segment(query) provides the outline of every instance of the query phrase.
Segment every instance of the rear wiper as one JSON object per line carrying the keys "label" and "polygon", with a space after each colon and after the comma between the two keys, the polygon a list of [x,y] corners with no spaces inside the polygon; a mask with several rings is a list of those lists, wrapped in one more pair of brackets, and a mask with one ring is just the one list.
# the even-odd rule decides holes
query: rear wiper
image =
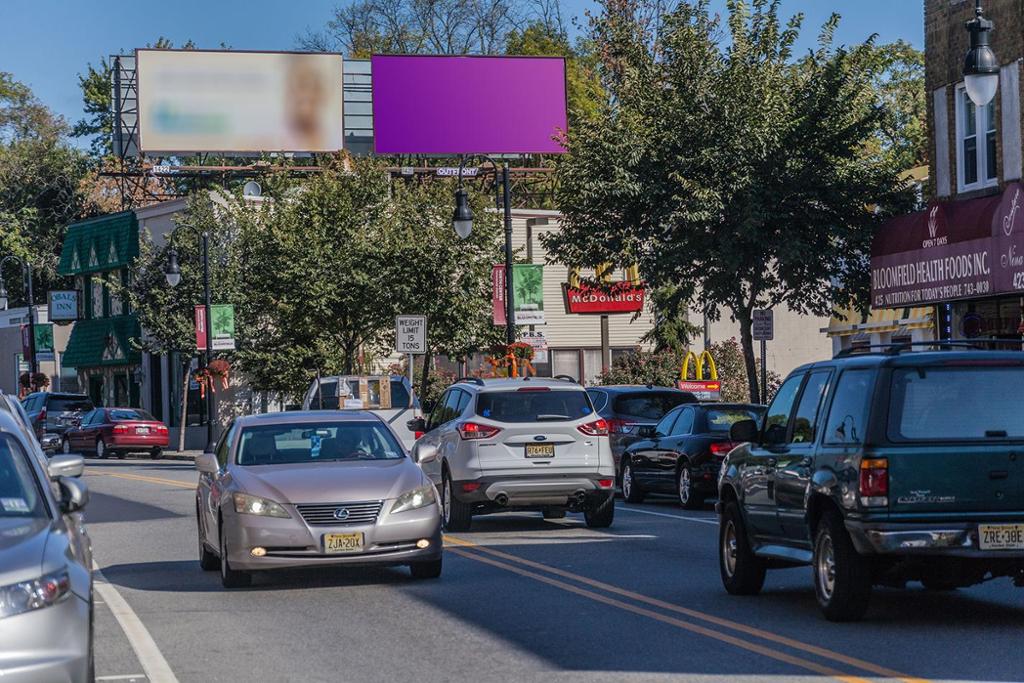
{"label": "rear wiper", "polygon": [[545,421],[568,420],[570,417],[566,415],[550,414],[540,414],[542,415],[537,415],[536,420],[539,421]]}

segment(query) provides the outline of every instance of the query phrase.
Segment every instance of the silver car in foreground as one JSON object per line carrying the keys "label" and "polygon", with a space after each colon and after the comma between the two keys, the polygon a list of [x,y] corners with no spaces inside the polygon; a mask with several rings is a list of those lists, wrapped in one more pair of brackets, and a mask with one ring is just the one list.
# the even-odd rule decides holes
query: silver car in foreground
{"label": "silver car in foreground", "polygon": [[409,457],[387,424],[367,411],[317,411],[266,414],[237,418],[225,433],[215,451],[198,457],[195,465],[201,473],[196,499],[200,566],[206,570],[219,569],[225,588],[250,585],[253,571],[283,568],[340,565],[408,565],[415,578],[437,578],[442,570],[441,522],[435,487]]}
{"label": "silver car in foreground", "polygon": [[90,542],[77,512],[88,502],[87,488],[77,477],[82,473],[83,462],[80,456],[57,456],[43,465],[40,457],[31,453],[39,446],[29,441],[10,412],[0,410],[0,680],[6,682],[67,681],[93,681],[93,608]]}

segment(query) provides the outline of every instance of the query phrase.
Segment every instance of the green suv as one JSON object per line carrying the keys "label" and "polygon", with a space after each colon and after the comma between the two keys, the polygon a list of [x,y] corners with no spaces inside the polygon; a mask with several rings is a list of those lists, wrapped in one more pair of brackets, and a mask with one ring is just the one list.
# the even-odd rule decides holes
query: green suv
{"label": "green suv", "polygon": [[904,587],[908,581],[920,581],[929,590],[951,590],[999,577],[1011,577],[1018,588],[1024,586],[1024,352],[935,350],[910,353],[908,345],[896,345],[879,352],[860,353],[800,367],[784,380],[760,425],[749,419],[732,425],[731,440],[744,443],[728,453],[719,475],[719,558],[722,581],[729,594],[750,595],[761,591],[767,569],[812,565],[817,600],[827,620],[857,620],[865,614],[873,585]]}

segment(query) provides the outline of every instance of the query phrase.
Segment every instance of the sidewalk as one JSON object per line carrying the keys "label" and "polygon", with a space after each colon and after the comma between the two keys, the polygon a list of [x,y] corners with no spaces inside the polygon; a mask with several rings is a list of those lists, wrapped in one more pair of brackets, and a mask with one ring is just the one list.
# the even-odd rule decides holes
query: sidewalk
{"label": "sidewalk", "polygon": [[190,450],[180,451],[164,450],[160,459],[165,460],[181,460],[190,462],[203,453],[203,450]]}

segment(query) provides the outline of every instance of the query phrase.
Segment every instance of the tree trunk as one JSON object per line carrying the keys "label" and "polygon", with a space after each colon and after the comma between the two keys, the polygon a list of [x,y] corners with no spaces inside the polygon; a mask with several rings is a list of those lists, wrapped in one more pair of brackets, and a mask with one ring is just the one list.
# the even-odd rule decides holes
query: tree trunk
{"label": "tree trunk", "polygon": [[183,373],[184,377],[182,395],[181,412],[179,422],[179,427],[178,450],[180,452],[185,450],[185,439],[187,424],[187,414],[188,400],[190,363],[183,363]]}
{"label": "tree trunk", "polygon": [[741,343],[750,394],[751,403],[760,403],[761,399],[759,389],[759,384],[752,332],[752,317],[749,309],[744,309],[735,313],[740,324]]}

